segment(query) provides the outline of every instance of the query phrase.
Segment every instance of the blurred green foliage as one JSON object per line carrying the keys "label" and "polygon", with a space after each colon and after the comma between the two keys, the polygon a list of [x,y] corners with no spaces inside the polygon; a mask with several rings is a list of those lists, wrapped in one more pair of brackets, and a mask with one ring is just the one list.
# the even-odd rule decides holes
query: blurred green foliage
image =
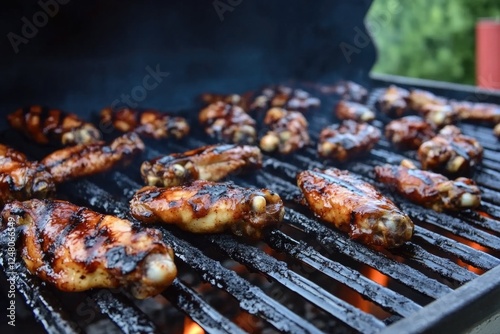
{"label": "blurred green foliage", "polygon": [[374,0],[367,17],[366,21],[376,42],[379,57],[373,71],[390,74],[469,84],[475,84],[475,28],[476,22],[479,18],[488,17],[500,18],[500,0]]}

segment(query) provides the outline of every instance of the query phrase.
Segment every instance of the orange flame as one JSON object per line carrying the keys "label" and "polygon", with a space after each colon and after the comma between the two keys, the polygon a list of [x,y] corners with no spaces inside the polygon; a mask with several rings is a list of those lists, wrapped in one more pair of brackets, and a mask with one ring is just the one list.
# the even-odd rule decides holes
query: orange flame
{"label": "orange flame", "polygon": [[205,332],[199,325],[188,317],[185,317],[184,324],[184,329],[183,334],[204,334]]}

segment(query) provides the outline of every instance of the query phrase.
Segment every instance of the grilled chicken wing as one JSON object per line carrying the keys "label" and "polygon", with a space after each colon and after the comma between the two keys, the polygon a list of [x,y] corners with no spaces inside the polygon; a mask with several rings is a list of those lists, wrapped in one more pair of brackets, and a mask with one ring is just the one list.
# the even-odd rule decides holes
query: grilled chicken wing
{"label": "grilled chicken wing", "polygon": [[127,132],[134,131],[140,135],[150,137],[157,139],[168,138],[172,137],[180,139],[186,136],[189,132],[190,128],[185,118],[181,117],[176,117],[154,110],[149,109],[145,110],[135,110],[127,108],[116,110],[110,108],[106,108],[101,111],[101,122],[104,124],[112,124],[114,128],[122,132]]}
{"label": "grilled chicken wing", "polygon": [[59,150],[50,154],[40,162],[46,166],[48,170],[53,177],[55,182],[58,183],[65,181],[106,171],[121,163],[126,163],[135,155],[144,150],[144,144],[136,133],[131,132],[123,135],[117,138],[108,146],[103,142],[99,142],[87,145],[79,145]]}
{"label": "grilled chicken wing", "polygon": [[199,180],[218,181],[233,173],[248,170],[260,168],[262,163],[262,155],[258,147],[250,146],[241,146],[230,144],[222,144],[202,147],[182,153],[176,153],[152,160],[144,162],[141,166],[141,174],[146,184],[153,186],[163,186],[168,187],[181,185],[194,180]]}
{"label": "grilled chicken wing", "polygon": [[429,105],[445,105],[447,102],[447,100],[441,97],[439,97],[430,92],[422,90],[416,89],[412,89],[410,93],[407,98],[408,104],[410,108],[416,111],[421,111],[424,106]]}
{"label": "grilled chicken wing", "polygon": [[483,155],[483,148],[477,140],[468,136],[462,135],[460,129],[452,125],[447,125],[433,138],[423,143],[418,150],[418,157],[424,170],[431,170],[448,175],[463,175],[469,173],[471,169],[481,162]]}
{"label": "grilled chicken wing", "polygon": [[305,111],[314,107],[318,107],[321,103],[319,99],[310,95],[309,93],[301,89],[295,89],[288,87],[279,85],[277,86],[264,88],[253,100],[250,106],[250,110],[259,109],[267,109],[275,107],[293,110]]}
{"label": "grilled chicken wing", "polygon": [[341,162],[345,162],[351,159],[362,155],[370,151],[380,139],[381,133],[378,129],[373,126],[366,123],[358,123],[347,119],[340,124],[336,124],[329,126],[321,131],[318,146],[318,152],[321,157],[334,159]]}
{"label": "grilled chicken wing", "polygon": [[223,102],[229,104],[238,106],[242,108],[243,110],[248,111],[250,107],[254,93],[252,92],[248,92],[243,94],[225,94],[205,93],[200,96],[202,102],[207,105],[212,104],[218,102]]}
{"label": "grilled chicken wing", "polygon": [[172,249],[164,244],[159,231],[145,228],[140,229],[129,221],[108,215],[104,215],[64,201],[36,200],[21,202],[13,202],[7,205],[1,213],[4,223],[13,218],[21,230],[22,257],[29,271],[63,291],[82,291],[94,288],[116,288],[121,287],[129,289],[136,298],[143,299],[158,294],[171,284],[177,273]]}
{"label": "grilled chicken wing", "polygon": [[254,119],[246,113],[241,107],[221,102],[216,102],[201,110],[199,117],[199,122],[205,127],[205,131],[209,136],[214,137],[221,141],[239,144],[253,144],[256,139],[256,123]]}
{"label": "grilled chicken wing", "polygon": [[439,128],[456,123],[458,120],[458,115],[456,111],[449,105],[445,104],[425,104],[419,111],[420,115],[429,123],[433,125],[434,127]]}
{"label": "grilled chicken wing", "polygon": [[406,101],[409,95],[410,94],[408,90],[392,85],[381,94],[377,100],[377,105],[381,112],[382,112],[390,117],[397,118],[404,116],[408,110],[408,106]]}
{"label": "grilled chicken wing", "polygon": [[308,123],[302,113],[295,111],[291,111],[280,108],[270,108],[264,119],[264,124],[268,127],[269,131],[260,139],[260,146],[262,150],[269,152],[278,151],[283,154],[289,154],[309,144],[310,140],[308,132]]}
{"label": "grilled chicken wing", "polygon": [[351,101],[360,102],[360,103],[365,102],[368,96],[368,91],[362,86],[354,82],[350,81],[340,81],[333,86],[327,87],[322,87],[321,90],[324,93],[333,93],[341,96],[342,99]]}
{"label": "grilled chicken wing", "polygon": [[47,144],[52,143],[65,145],[86,144],[92,143],[100,140],[101,136],[100,132],[93,124],[83,121],[77,115],[60,111],[56,109],[49,109],[37,105],[26,108],[19,109],[7,116],[9,122],[12,127],[24,133],[38,143],[43,144]]}
{"label": "grilled chicken wing", "polygon": [[485,103],[459,102],[454,101],[450,104],[458,114],[460,119],[465,120],[486,122],[494,124],[500,123],[500,106],[498,105]]}
{"label": "grilled chicken wing", "polygon": [[283,203],[279,195],[266,189],[252,189],[240,187],[230,183],[218,183],[199,180],[193,182],[189,185],[167,188],[160,188],[148,186],[141,189],[136,193],[130,203],[132,216],[145,223],[151,223],[160,222],[168,224],[174,224],[187,231],[195,233],[214,233],[228,230],[237,235],[243,235],[255,239],[261,238],[264,227],[277,225],[283,218],[284,214]]}
{"label": "grilled chicken wing", "polygon": [[301,172],[297,176],[297,183],[305,198],[306,203],[316,216],[332,224],[340,230],[348,233],[350,237],[369,245],[374,245],[389,248],[400,246],[411,238],[414,226],[410,218],[396,207],[394,203],[380,193],[372,186],[346,171],[335,169],[320,170],[316,169]]}
{"label": "grilled chicken wing", "polygon": [[341,120],[353,120],[359,122],[367,122],[371,121],[375,119],[375,113],[366,106],[360,103],[344,101],[340,101],[336,106],[335,111],[336,116]]}
{"label": "grilled chicken wing", "polygon": [[44,198],[50,196],[55,190],[55,186],[53,178],[46,170],[44,166],[36,162],[32,162],[27,160],[25,155],[7,146],[0,144],[0,208],[7,203],[14,200],[23,200],[33,198]]}
{"label": "grilled chicken wing", "polygon": [[435,133],[431,125],[423,120],[422,118],[415,116],[406,116],[402,118],[394,120],[387,124],[385,128],[385,135],[398,149],[407,150],[415,150],[419,148],[422,143],[434,137]]}
{"label": "grilled chicken wing", "polygon": [[375,167],[376,176],[378,180],[388,185],[397,192],[411,201],[423,206],[431,208],[436,211],[450,210],[454,211],[477,208],[480,204],[480,191],[473,180],[467,178],[461,177],[453,181],[440,174],[428,171],[419,170],[405,162],[405,166],[399,166],[387,165]]}

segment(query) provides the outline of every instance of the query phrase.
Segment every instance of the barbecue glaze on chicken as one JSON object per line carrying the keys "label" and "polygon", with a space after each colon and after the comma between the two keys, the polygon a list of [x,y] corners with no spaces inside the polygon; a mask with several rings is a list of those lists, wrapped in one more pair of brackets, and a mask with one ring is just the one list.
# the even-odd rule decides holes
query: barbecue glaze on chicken
{"label": "barbecue glaze on chicken", "polygon": [[0,208],[7,203],[14,200],[24,200],[32,198],[45,198],[51,195],[55,190],[55,186],[53,178],[46,170],[44,166],[36,162],[28,161],[25,155],[5,145],[0,144]]}
{"label": "barbecue glaze on chicken", "polygon": [[418,150],[418,157],[424,170],[431,170],[442,173],[446,175],[467,175],[476,166],[482,161],[483,153],[483,148],[477,140],[471,137],[461,134],[460,129],[452,125],[447,125],[433,138],[423,143]]}
{"label": "barbecue glaze on chicken", "polygon": [[106,108],[101,111],[101,124],[110,124],[116,129],[122,132],[127,132],[134,131],[142,136],[149,137],[156,139],[171,138],[180,139],[186,136],[190,132],[190,128],[185,118],[173,116],[154,110],[149,109],[145,110],[137,110],[126,108],[115,110],[111,108]]}
{"label": "barbecue glaze on chicken", "polygon": [[451,210],[456,211],[477,208],[480,204],[480,190],[472,179],[461,177],[454,180],[450,180],[443,175],[432,172],[417,169],[412,163],[404,162],[401,166],[387,165],[374,167],[377,179],[386,184],[397,192],[411,201],[425,207],[431,208],[436,211]]}
{"label": "barbecue glaze on chicken", "polygon": [[307,111],[308,109],[320,106],[321,102],[318,98],[312,96],[307,92],[301,89],[296,89],[285,86],[279,85],[265,88],[253,98],[252,102],[250,105],[250,110],[267,110],[274,107],[283,108],[290,110]]}
{"label": "barbecue glaze on chicken", "polygon": [[439,97],[432,93],[428,91],[417,89],[412,89],[407,97],[408,105],[411,109],[417,111],[421,111],[425,105],[447,105],[447,100],[441,97]]}
{"label": "barbecue glaze on chicken", "polygon": [[392,85],[391,85],[381,94],[377,100],[376,104],[380,111],[390,117],[395,118],[399,118],[406,115],[408,111],[407,99],[410,93],[408,90]]}
{"label": "barbecue glaze on chicken", "polygon": [[419,111],[419,113],[425,120],[436,128],[441,128],[447,125],[455,124],[458,120],[458,114],[450,105],[444,104],[425,104]]}
{"label": "barbecue glaze on chicken", "polygon": [[135,194],[130,203],[131,213],[137,219],[145,223],[157,223],[174,224],[184,230],[195,233],[215,233],[229,230],[236,235],[241,235],[260,240],[264,228],[276,225],[283,220],[284,212],[283,203],[279,195],[266,189],[252,189],[237,186],[231,183],[218,183],[199,180],[187,185],[168,188],[160,188],[149,186],[142,188]]}
{"label": "barbecue glaze on chicken", "polygon": [[460,119],[465,120],[483,122],[494,124],[500,123],[500,106],[498,105],[486,103],[476,103],[464,101],[462,102],[452,101],[451,105],[458,114]]}
{"label": "barbecue glaze on chicken", "polygon": [[145,161],[141,166],[141,174],[143,179],[147,185],[168,187],[181,185],[196,180],[218,181],[233,173],[242,172],[261,168],[262,162],[262,155],[258,147],[253,146],[228,144],[220,144],[202,147],[182,153],[175,153],[149,161]]}
{"label": "barbecue glaze on chicken", "polygon": [[371,109],[364,105],[359,103],[346,101],[340,101],[335,108],[335,114],[338,119],[343,120],[353,120],[359,122],[369,122],[375,119],[375,113]]}
{"label": "barbecue glaze on chicken", "polygon": [[346,120],[341,123],[328,126],[321,131],[318,146],[318,154],[323,158],[327,158],[336,160],[340,162],[344,162],[367,153],[374,147],[379,140],[381,135],[380,130],[373,126],[366,123],[360,123],[350,120]]}
{"label": "barbecue glaze on chicken", "polygon": [[257,134],[255,127],[256,127],[256,123],[254,119],[246,113],[241,107],[223,102],[216,102],[205,107],[199,114],[199,123],[205,128],[205,132],[210,136],[225,142],[239,144],[251,144],[255,143]]}
{"label": "barbecue glaze on chicken", "polygon": [[421,118],[417,116],[407,116],[394,120],[388,123],[385,128],[385,135],[392,144],[399,149],[404,150],[415,150],[419,148],[422,143],[434,137],[435,133],[432,126]]}
{"label": "barbecue glaze on chicken", "polygon": [[313,213],[321,219],[332,224],[343,232],[347,232],[351,238],[366,244],[390,248],[396,247],[401,245],[412,237],[414,226],[410,218],[405,214],[391,201],[385,197],[372,186],[346,171],[335,169],[320,170],[315,169],[301,172],[297,176],[297,184],[304,196],[306,203]]}
{"label": "barbecue glaze on chicken", "polygon": [[13,128],[22,132],[39,144],[55,144],[62,145],[89,144],[100,140],[101,134],[99,130],[92,124],[81,120],[77,115],[65,112],[55,109],[50,109],[36,105],[19,109],[7,116],[8,121]]}
{"label": "barbecue glaze on chicken", "polygon": [[99,142],[87,145],[79,145],[62,149],[54,152],[45,157],[41,162],[47,169],[53,177],[55,182],[58,183],[106,171],[120,164],[126,164],[131,158],[144,150],[144,144],[137,134],[131,132],[123,135],[117,138],[108,146],[103,142]]}
{"label": "barbecue glaze on chicken", "polygon": [[339,95],[342,99],[356,102],[361,103],[365,102],[368,96],[368,92],[366,88],[354,82],[350,81],[339,81],[333,86],[324,86],[319,89],[323,92],[327,94],[332,93]]}
{"label": "barbecue glaze on chicken", "polygon": [[264,123],[269,130],[260,140],[260,147],[263,151],[270,152],[277,151],[282,154],[289,154],[302,148],[310,143],[310,138],[308,132],[308,123],[303,114],[297,111],[291,111],[281,108],[274,107],[268,110],[264,119]]}
{"label": "barbecue glaze on chicken", "polygon": [[130,221],[103,214],[64,201],[35,200],[8,203],[1,213],[4,223],[13,218],[22,231],[21,237],[22,257],[30,272],[63,291],[83,291],[94,288],[126,288],[137,298],[142,299],[157,295],[172,283],[177,273],[172,249],[163,243],[161,233],[156,230],[134,226]]}

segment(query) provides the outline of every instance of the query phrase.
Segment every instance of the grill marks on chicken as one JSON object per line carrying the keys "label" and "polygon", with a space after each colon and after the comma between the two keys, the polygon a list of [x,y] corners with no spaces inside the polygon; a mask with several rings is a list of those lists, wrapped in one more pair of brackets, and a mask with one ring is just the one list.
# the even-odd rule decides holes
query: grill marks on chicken
{"label": "grill marks on chicken", "polygon": [[56,183],[58,183],[106,171],[119,164],[125,164],[134,156],[145,150],[144,144],[137,134],[132,132],[123,135],[117,138],[108,146],[103,142],[99,142],[87,145],[79,145],[59,150],[50,154],[41,161],[47,168]]}
{"label": "grill marks on chicken", "polygon": [[396,191],[403,196],[413,202],[440,212],[444,210],[451,210],[456,211],[477,208],[480,204],[480,191],[473,180],[467,178],[461,177],[454,180],[450,180],[445,176],[433,172],[416,169],[415,166],[399,166],[387,165],[374,167],[377,179]]}
{"label": "grill marks on chicken", "polygon": [[392,118],[398,118],[404,116],[407,112],[408,107],[407,103],[407,99],[410,93],[408,90],[392,85],[381,94],[377,100],[377,105],[381,112]]}
{"label": "grill marks on chicken", "polygon": [[341,162],[345,162],[351,159],[362,155],[370,151],[380,139],[381,133],[377,128],[366,123],[357,123],[347,119],[340,124],[335,124],[327,127],[321,131],[319,139],[318,150],[319,155],[323,158],[328,158],[337,160]]}
{"label": "grill marks on chicken", "polygon": [[353,120],[359,122],[369,122],[375,119],[375,113],[366,106],[360,103],[344,101],[340,101],[335,108],[335,113],[338,119],[343,120]]}
{"label": "grill marks on chicken", "polygon": [[425,104],[419,112],[419,113],[426,121],[432,125],[437,128],[441,128],[447,125],[455,124],[458,120],[458,115],[456,111],[449,105],[441,104]]}
{"label": "grill marks on chicken", "polygon": [[143,179],[147,185],[168,187],[181,185],[194,180],[199,180],[218,181],[233,173],[242,172],[261,168],[262,162],[262,155],[258,147],[244,145],[240,146],[231,144],[222,144],[218,145],[206,146],[182,153],[175,153],[149,161],[144,162],[141,166],[141,174]]}
{"label": "grill marks on chicken", "polygon": [[484,122],[495,124],[500,123],[500,106],[498,105],[485,103],[459,102],[451,102],[451,105],[458,114],[460,119],[465,120]]}
{"label": "grill marks on chicken", "polygon": [[22,202],[12,202],[5,207],[2,213],[4,221],[12,218],[21,229],[22,257],[29,271],[63,291],[82,291],[94,288],[116,288],[121,287],[129,289],[136,298],[143,299],[158,294],[171,284],[177,273],[172,249],[164,244],[159,231],[146,228],[139,229],[129,221],[108,215],[104,215],[64,201],[34,200]]}
{"label": "grill marks on chicken", "polygon": [[482,161],[483,153],[483,148],[477,140],[471,137],[461,134],[460,129],[452,125],[448,125],[441,130],[438,135],[422,144],[418,150],[418,157],[424,170],[431,170],[442,173],[446,175],[464,175],[470,173],[472,169]]}
{"label": "grill marks on chicken", "polygon": [[430,92],[424,90],[416,89],[412,89],[410,93],[407,97],[408,104],[409,108],[413,110],[418,111],[422,110],[425,106],[430,105],[447,105],[447,100],[441,97],[439,97]]}
{"label": "grill marks on chicken", "polygon": [[95,142],[100,140],[101,134],[97,128],[92,124],[81,120],[77,115],[60,111],[56,109],[50,109],[36,105],[30,107],[19,109],[7,116],[8,121],[13,128],[22,132],[39,144],[60,144],[64,145],[87,144]]}
{"label": "grill marks on chicken", "polygon": [[368,183],[361,180],[348,172],[335,169],[320,170],[315,169],[301,172],[297,176],[297,184],[304,196],[306,203],[316,216],[325,221],[332,224],[340,230],[348,233],[351,238],[366,244],[390,248],[400,246],[412,237],[414,225],[410,218],[405,214],[391,201],[380,193]]}
{"label": "grill marks on chicken", "polygon": [[110,124],[116,129],[122,132],[129,132],[134,131],[140,135],[156,139],[171,138],[181,139],[189,133],[190,128],[185,118],[172,116],[158,111],[149,109],[145,110],[137,110],[126,108],[115,110],[111,108],[106,108],[101,111],[101,124]]}
{"label": "grill marks on chicken", "polygon": [[256,123],[254,119],[246,113],[241,107],[222,102],[215,102],[202,109],[199,115],[199,123],[205,128],[205,132],[210,136],[225,142],[240,144],[252,144],[255,142],[257,134],[256,129]]}
{"label": "grill marks on chicken", "polygon": [[310,138],[308,132],[308,123],[303,114],[297,111],[291,111],[281,108],[272,108],[268,110],[264,119],[264,123],[270,131],[260,139],[260,146],[262,150],[269,152],[279,151],[282,154],[289,154],[304,147],[310,143]]}
{"label": "grill marks on chicken", "polygon": [[252,189],[237,186],[231,183],[220,183],[198,180],[188,185],[168,188],[160,188],[148,186],[141,189],[135,194],[130,203],[131,212],[134,217],[145,223],[157,223],[174,224],[184,230],[195,233],[216,233],[228,230],[237,235],[241,235],[256,239],[261,238],[264,228],[276,225],[283,220],[284,212],[283,203],[279,195],[266,189]]}
{"label": "grill marks on chicken", "polygon": [[415,150],[419,148],[422,143],[434,137],[435,133],[432,126],[419,117],[415,116],[406,116],[402,118],[394,120],[387,124],[385,128],[385,135],[398,149],[407,150]]}
{"label": "grill marks on chicken", "polygon": [[32,198],[44,198],[50,196],[55,190],[55,185],[52,177],[40,163],[28,161],[25,155],[5,145],[0,144],[0,207],[13,200],[22,200]]}

